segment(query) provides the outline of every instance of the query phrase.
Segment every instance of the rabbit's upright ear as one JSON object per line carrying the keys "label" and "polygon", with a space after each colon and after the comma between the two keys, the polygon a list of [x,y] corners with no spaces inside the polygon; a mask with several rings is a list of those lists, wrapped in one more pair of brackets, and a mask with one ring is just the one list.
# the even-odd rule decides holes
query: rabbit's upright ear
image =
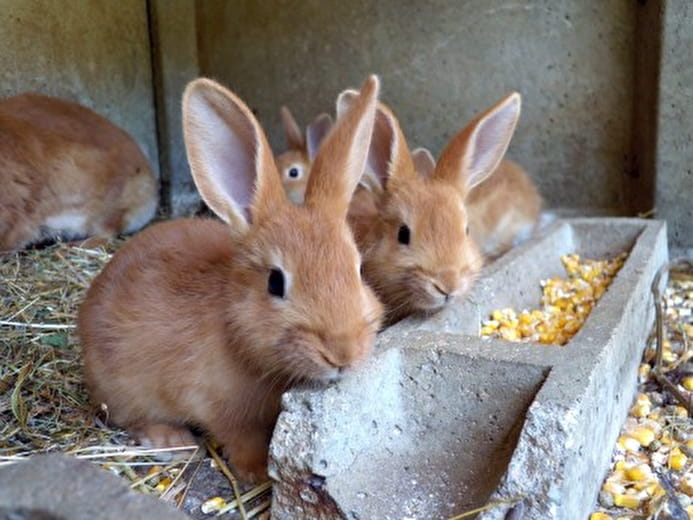
{"label": "rabbit's upright ear", "polygon": [[280,113],[287,139],[287,143],[290,149],[297,150],[305,150],[305,142],[304,137],[300,128],[288,107],[282,106],[280,110]]}
{"label": "rabbit's upright ear", "polygon": [[316,157],[319,146],[329,132],[333,125],[333,121],[329,114],[323,113],[315,118],[308,126],[306,132],[306,149],[309,161],[313,161]]}
{"label": "rabbit's upright ear", "polygon": [[231,225],[234,232],[245,233],[251,223],[271,213],[278,204],[286,203],[286,198],[270,147],[260,125],[245,104],[234,94],[212,80],[206,79],[197,79],[188,84],[183,97],[183,127],[185,144],[194,181],[203,199],[214,213]]}
{"label": "rabbit's upright ear", "polygon": [[[414,174],[414,165],[412,161],[412,156],[398,120],[389,107],[378,101],[372,139],[366,167],[361,183],[364,187],[377,194],[381,193],[385,190],[388,183],[402,181],[408,178]],[[357,93],[352,90],[346,90],[339,95],[337,102],[337,110],[338,114],[342,113],[353,104]]]}
{"label": "rabbit's upright ear", "polygon": [[424,177],[430,177],[435,169],[435,159],[428,149],[422,147],[415,149],[412,153],[412,157],[416,171],[420,175]]}
{"label": "rabbit's upright ear", "polygon": [[373,74],[367,79],[352,105],[338,120],[321,145],[312,166],[306,190],[305,205],[322,207],[339,217],[345,217],[353,193],[364,171],[373,130],[377,97],[379,90],[379,79]]}
{"label": "rabbit's upright ear", "polygon": [[483,181],[495,170],[502,159],[510,142],[520,115],[521,99],[519,93],[513,92],[478,117],[456,136],[450,142],[443,151],[433,174],[434,178],[448,181],[458,186],[466,196],[469,190]]}

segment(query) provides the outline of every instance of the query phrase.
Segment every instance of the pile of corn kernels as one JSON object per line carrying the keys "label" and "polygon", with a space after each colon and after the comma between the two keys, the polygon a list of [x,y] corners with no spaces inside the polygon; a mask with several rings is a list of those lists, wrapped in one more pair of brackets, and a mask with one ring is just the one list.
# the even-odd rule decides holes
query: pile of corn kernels
{"label": "pile of corn kernels", "polygon": [[[693,517],[693,424],[686,408],[661,386],[654,376],[655,350],[654,342],[645,352],[643,362],[639,368],[639,392],[624,424],[613,455],[610,471],[603,484],[598,500],[600,508],[591,515],[590,520],[633,520],[643,518],[686,520]],[[672,279],[664,295],[666,310],[662,373],[690,401],[693,397],[693,367],[689,345],[693,338],[693,279],[676,280]]]}
{"label": "pile of corn kernels", "polygon": [[480,333],[482,337],[496,337],[508,341],[515,341],[565,345],[578,331],[623,264],[628,254],[624,253],[611,260],[582,260],[578,254],[562,255],[561,260],[568,275],[567,278],[552,278],[540,281],[543,291],[541,302],[542,310],[524,310],[518,314],[514,309],[493,310],[491,319],[483,322]]}

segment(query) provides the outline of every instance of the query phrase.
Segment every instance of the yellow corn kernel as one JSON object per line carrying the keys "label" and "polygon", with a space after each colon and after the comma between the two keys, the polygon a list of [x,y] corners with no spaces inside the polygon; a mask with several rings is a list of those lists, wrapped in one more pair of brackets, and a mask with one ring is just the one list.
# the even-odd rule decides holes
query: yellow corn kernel
{"label": "yellow corn kernel", "polygon": [[617,443],[620,447],[626,451],[631,452],[637,452],[640,447],[640,443],[634,438],[627,436],[620,436]]}
{"label": "yellow corn kernel", "polygon": [[491,315],[492,319],[499,322],[504,319],[504,314],[502,310],[494,310]]}
{"label": "yellow corn kernel", "polygon": [[676,405],[674,408],[675,414],[675,416],[681,419],[685,419],[688,418],[688,412],[686,408],[680,405]]}
{"label": "yellow corn kernel", "polygon": [[649,376],[651,372],[651,366],[647,363],[643,363],[639,366],[638,373],[640,381],[641,382],[642,382],[646,381]]}
{"label": "yellow corn kernel", "polygon": [[512,328],[505,328],[505,327],[500,329],[500,336],[503,340],[510,341],[517,341],[520,339],[520,335],[516,329]]}
{"label": "yellow corn kernel", "polygon": [[640,481],[652,478],[652,473],[650,467],[646,464],[639,464],[625,469],[625,475],[628,480],[633,481]]}
{"label": "yellow corn kernel", "polygon": [[169,477],[164,477],[164,478],[160,480],[158,484],[155,487],[155,491],[159,493],[163,493],[170,485],[172,481],[173,480]]}
{"label": "yellow corn kernel", "polygon": [[602,490],[613,495],[620,494],[624,494],[626,489],[625,490],[625,486],[610,479],[602,485]]}
{"label": "yellow corn kernel", "polygon": [[685,454],[683,454],[679,448],[675,448],[671,450],[669,457],[669,467],[676,471],[681,471],[685,467],[687,462],[687,458]]}
{"label": "yellow corn kernel", "polygon": [[223,498],[216,496],[205,501],[201,506],[201,510],[204,514],[208,514],[215,513],[221,510],[226,504]]}
{"label": "yellow corn kernel", "polygon": [[480,331],[481,336],[492,336],[496,332],[497,328],[490,327],[488,326],[483,326]]}
{"label": "yellow corn kernel", "polygon": [[612,520],[611,516],[603,512],[596,512],[591,514],[589,520]]}
{"label": "yellow corn kernel", "polygon": [[693,474],[687,474],[680,480],[679,485],[680,490],[688,496],[693,498]]}
{"label": "yellow corn kernel", "polygon": [[648,428],[644,427],[637,427],[627,434],[628,436],[638,441],[641,446],[646,447],[650,445],[654,441],[656,437],[655,432]]}
{"label": "yellow corn kernel", "polygon": [[687,376],[682,379],[682,384],[685,389],[691,391],[693,391],[693,376]]}
{"label": "yellow corn kernel", "polygon": [[635,495],[617,494],[613,496],[614,500],[614,505],[631,509],[638,509],[641,504],[641,499]]}

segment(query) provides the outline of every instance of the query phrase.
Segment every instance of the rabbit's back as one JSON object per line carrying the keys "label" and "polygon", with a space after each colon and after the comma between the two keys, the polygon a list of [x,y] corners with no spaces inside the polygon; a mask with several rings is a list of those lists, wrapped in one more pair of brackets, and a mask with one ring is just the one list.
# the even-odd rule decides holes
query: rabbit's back
{"label": "rabbit's back", "polygon": [[134,424],[138,419],[156,421],[186,417],[218,400],[217,393],[225,390],[214,375],[223,368],[223,381],[238,382],[243,376],[228,377],[237,371],[225,361],[228,356],[225,326],[223,315],[228,270],[233,254],[226,225],[212,219],[181,219],[151,226],[131,239],[118,253],[94,281],[80,310],[78,324],[83,350],[85,377],[95,402],[104,403],[118,415],[111,418],[117,423]]}
{"label": "rabbit's back", "polygon": [[23,94],[0,101],[0,180],[5,188],[0,193],[0,250],[18,248],[33,242],[58,236],[70,238],[135,231],[152,218],[156,209],[158,194],[157,181],[143,153],[128,134],[88,108],[66,101],[35,94]]}
{"label": "rabbit's back", "polygon": [[527,173],[517,164],[505,158],[494,173],[470,192],[466,200],[471,234],[486,257],[493,258],[498,256],[530,237],[538,220],[542,204],[542,199],[536,187]]}

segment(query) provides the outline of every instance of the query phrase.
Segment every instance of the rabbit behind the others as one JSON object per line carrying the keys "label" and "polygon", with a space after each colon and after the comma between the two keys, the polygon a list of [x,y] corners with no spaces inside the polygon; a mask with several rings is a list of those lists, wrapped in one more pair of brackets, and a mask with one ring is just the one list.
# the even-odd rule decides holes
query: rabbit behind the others
{"label": "rabbit behind the others", "polygon": [[287,194],[293,202],[299,204],[303,203],[311,163],[315,158],[320,144],[332,127],[332,119],[326,112],[319,115],[307,126],[305,139],[299,126],[288,108],[283,106],[280,111],[289,149],[276,157],[277,167]]}
{"label": "rabbit behind the others", "polygon": [[[518,164],[508,159],[503,159],[491,175],[472,189],[465,200],[471,237],[475,241],[486,260],[493,260],[531,237],[539,225],[542,206],[542,198],[528,173]],[[426,175],[434,170],[435,162],[429,151],[422,147],[413,152],[416,170]]]}
{"label": "rabbit behind the others", "polygon": [[[477,245],[469,233],[469,216],[465,201],[472,190],[495,170],[507,149],[520,113],[520,94],[512,93],[478,117],[448,143],[434,167],[429,172],[417,172],[415,163],[397,119],[388,107],[379,102],[367,166],[362,182],[365,186],[354,194],[349,219],[362,255],[364,276],[386,306],[389,321],[393,322],[413,313],[427,314],[437,311],[468,291],[481,268],[483,260]],[[339,95],[337,111],[339,115],[355,101],[356,92],[348,90]]]}
{"label": "rabbit behind the others", "polygon": [[15,250],[30,244],[60,237],[68,239],[133,232],[145,225],[155,214],[158,198],[158,182],[145,157],[136,143],[127,133],[91,110],[75,103],[38,94],[26,93],[0,101],[0,251]]}
{"label": "rabbit behind the others", "polygon": [[85,375],[93,403],[105,405],[110,420],[129,429],[143,443],[163,448],[191,442],[190,426],[198,426],[220,443],[242,480],[255,481],[265,477],[269,442],[280,406],[280,394],[298,381],[326,382],[336,379],[370,354],[383,309],[360,275],[361,259],[346,220],[350,197],[363,171],[372,133],[379,82],[371,75],[351,107],[322,144],[311,169],[304,205],[293,204],[286,196],[266,136],[247,106],[235,95],[209,79],[196,80],[187,87],[183,100],[184,138],[193,177],[203,199],[224,222],[208,219],[183,219],[154,225],[127,242],[93,283],[79,312],[78,330],[83,346]]}

